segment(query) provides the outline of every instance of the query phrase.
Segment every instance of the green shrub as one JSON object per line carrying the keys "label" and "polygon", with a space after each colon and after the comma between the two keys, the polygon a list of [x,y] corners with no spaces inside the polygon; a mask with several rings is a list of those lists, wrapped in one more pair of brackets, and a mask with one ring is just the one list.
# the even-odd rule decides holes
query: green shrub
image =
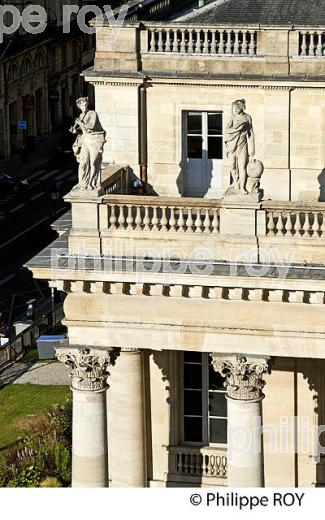
{"label": "green shrub", "polygon": [[53,477],[47,477],[40,483],[39,487],[42,488],[58,488],[62,487],[62,485],[60,481],[57,478]]}

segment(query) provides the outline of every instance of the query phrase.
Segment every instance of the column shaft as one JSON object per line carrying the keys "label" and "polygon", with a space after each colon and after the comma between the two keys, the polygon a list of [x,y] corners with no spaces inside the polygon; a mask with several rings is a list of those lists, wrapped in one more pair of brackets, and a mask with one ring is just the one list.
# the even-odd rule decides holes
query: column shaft
{"label": "column shaft", "polygon": [[72,445],[72,487],[108,487],[108,482],[107,437],[106,397],[106,391],[91,392],[85,391],[73,390],[73,422]]}
{"label": "column shaft", "polygon": [[110,482],[111,487],[146,487],[146,465],[145,442],[143,385],[143,366],[142,353],[138,351],[122,351],[118,359],[110,380],[110,390],[108,394],[108,422]]}
{"label": "column shaft", "polygon": [[262,399],[251,401],[236,400],[228,397],[228,483],[229,487],[264,487],[263,447],[261,433],[261,425]]}

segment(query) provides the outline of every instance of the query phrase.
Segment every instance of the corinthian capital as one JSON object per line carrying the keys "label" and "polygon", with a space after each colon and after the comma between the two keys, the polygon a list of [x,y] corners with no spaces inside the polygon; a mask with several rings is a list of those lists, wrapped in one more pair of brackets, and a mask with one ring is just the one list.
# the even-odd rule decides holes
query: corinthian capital
{"label": "corinthian capital", "polygon": [[216,353],[212,354],[213,363],[214,370],[219,373],[225,378],[225,385],[227,388],[227,395],[231,398],[239,400],[255,400],[263,397],[262,391],[265,384],[263,377],[264,374],[270,372],[269,363],[269,358],[261,358],[251,357],[249,358],[242,354],[231,355],[226,357]]}
{"label": "corinthian capital", "polygon": [[73,389],[85,391],[97,391],[104,390],[109,387],[108,382],[109,371],[108,370],[110,365],[114,364],[115,357],[112,350],[98,350],[87,348],[72,349],[57,349],[56,354],[58,360],[70,368],[71,385]]}

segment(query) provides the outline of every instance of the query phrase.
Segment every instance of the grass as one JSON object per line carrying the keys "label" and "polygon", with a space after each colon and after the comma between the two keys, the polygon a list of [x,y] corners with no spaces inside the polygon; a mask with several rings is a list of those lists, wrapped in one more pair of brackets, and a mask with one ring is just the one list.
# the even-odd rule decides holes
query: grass
{"label": "grass", "polygon": [[55,363],[59,362],[55,359],[46,360],[39,360],[38,352],[37,348],[27,352],[19,361],[20,363],[27,364],[43,363],[46,364]]}
{"label": "grass", "polygon": [[0,387],[0,451],[16,441],[23,432],[32,427],[34,422],[38,420],[53,404],[63,404],[70,395],[70,388],[67,386],[49,386],[29,385],[9,385]]}

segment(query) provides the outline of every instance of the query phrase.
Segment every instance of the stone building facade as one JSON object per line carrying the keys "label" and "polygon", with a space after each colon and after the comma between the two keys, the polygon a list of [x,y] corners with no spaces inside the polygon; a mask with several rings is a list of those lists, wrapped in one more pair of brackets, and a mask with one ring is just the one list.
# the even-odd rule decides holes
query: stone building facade
{"label": "stone building facade", "polygon": [[[245,0],[246,10],[236,11],[234,0],[210,3],[194,12],[175,14],[173,19],[125,24],[116,41],[108,38],[112,29],[106,25],[98,32],[95,67],[85,72],[86,80],[94,86],[97,112],[107,133],[102,178],[105,195],[73,192],[66,197],[72,206],[72,225],[58,240],[28,264],[34,275],[66,293],[65,320],[69,333],[69,344],[57,355],[71,370],[74,405],[73,485],[102,487],[253,486],[322,486],[325,482],[321,429],[325,418],[324,242],[325,224],[324,185],[324,65],[325,20],[321,10],[303,12],[303,21],[297,4],[306,7],[307,2],[281,2],[283,19],[270,19],[254,0]],[[263,198],[244,195],[236,199],[225,196],[230,184],[230,163],[225,140],[235,101],[244,100],[253,122],[256,158],[265,164],[261,184]],[[142,181],[144,195],[129,189],[135,179]]]}

